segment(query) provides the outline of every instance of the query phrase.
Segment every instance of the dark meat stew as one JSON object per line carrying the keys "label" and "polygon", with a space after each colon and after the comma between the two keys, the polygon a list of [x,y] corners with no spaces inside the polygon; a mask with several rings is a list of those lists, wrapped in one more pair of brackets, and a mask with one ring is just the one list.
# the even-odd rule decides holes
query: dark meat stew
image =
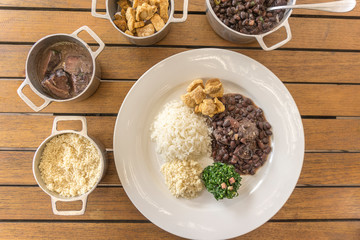
{"label": "dark meat stew", "polygon": [[221,162],[233,165],[239,174],[255,174],[257,169],[264,164],[267,159],[268,155],[271,151],[270,140],[272,133],[270,124],[265,118],[263,111],[255,105],[251,99],[245,97],[240,94],[226,94],[219,99],[225,106],[225,111],[208,119],[208,123],[212,128],[212,156],[215,162]]}
{"label": "dark meat stew", "polygon": [[74,43],[68,42],[60,42],[51,46],[45,50],[40,59],[38,72],[42,87],[53,97],[61,99],[66,99],[74,97],[80,94],[88,85],[92,77],[93,69],[92,59],[88,51],[84,48]]}

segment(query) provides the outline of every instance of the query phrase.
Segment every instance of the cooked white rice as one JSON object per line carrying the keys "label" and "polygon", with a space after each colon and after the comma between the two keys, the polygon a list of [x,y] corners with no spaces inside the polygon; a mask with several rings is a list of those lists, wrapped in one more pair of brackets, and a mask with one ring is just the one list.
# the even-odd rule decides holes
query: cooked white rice
{"label": "cooked white rice", "polygon": [[151,138],[156,141],[156,150],[165,157],[166,161],[177,160],[196,159],[211,152],[211,139],[210,137],[211,129],[206,125],[205,118],[195,113],[193,109],[184,105],[182,101],[173,100],[165,105],[163,111],[157,115],[151,128],[152,133]]}

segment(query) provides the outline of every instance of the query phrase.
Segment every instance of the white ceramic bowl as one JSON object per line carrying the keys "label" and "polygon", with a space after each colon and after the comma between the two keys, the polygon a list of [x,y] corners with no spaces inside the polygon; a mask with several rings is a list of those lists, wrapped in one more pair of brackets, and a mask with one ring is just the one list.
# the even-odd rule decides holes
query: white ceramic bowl
{"label": "white ceramic bowl", "polygon": [[[37,183],[41,189],[51,197],[52,209],[54,214],[59,215],[81,215],[85,213],[88,195],[95,189],[101,180],[105,173],[107,168],[107,162],[106,151],[103,145],[99,141],[87,135],[87,126],[85,117],[71,116],[59,116],[54,119],[52,131],[52,134],[42,142],[35,153],[33,160],[33,173]],[[100,158],[101,169],[100,176],[98,180],[94,186],[87,192],[81,195],[73,197],[64,197],[54,192],[49,190],[46,185],[42,179],[41,174],[39,169],[39,165],[41,158],[42,153],[46,145],[49,141],[55,137],[66,133],[70,133],[77,134],[89,140],[91,144],[95,146],[98,151]],[[57,123],[60,121],[77,121],[77,120],[82,122],[82,131],[65,130],[59,131],[57,129]],[[79,210],[62,211],[57,209],[56,202],[61,201],[67,202],[78,201],[78,200],[82,201],[82,208]]]}

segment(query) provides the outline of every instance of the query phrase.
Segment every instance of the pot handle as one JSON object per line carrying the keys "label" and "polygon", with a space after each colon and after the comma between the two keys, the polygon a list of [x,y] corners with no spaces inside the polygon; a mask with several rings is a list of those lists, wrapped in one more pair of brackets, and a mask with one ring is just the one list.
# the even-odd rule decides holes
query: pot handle
{"label": "pot handle", "polygon": [[[68,215],[66,216],[75,215],[83,215],[85,212],[86,207],[87,203],[87,199],[88,195],[87,194],[83,196],[76,200],[72,200],[74,201],[81,200],[82,202],[82,206],[81,210],[75,210],[59,211],[56,206],[56,202],[61,201],[60,199],[56,198],[51,196],[51,201],[53,213],[56,215]],[[71,201],[66,201],[69,202]]]}
{"label": "pot handle", "polygon": [[17,92],[21,99],[30,107],[35,111],[37,112],[45,108],[45,107],[52,101],[48,99],[43,97],[38,94],[36,94],[44,100],[44,102],[41,106],[37,106],[22,92],[23,88],[27,85],[29,85],[32,90],[34,91],[29,84],[29,80],[26,78],[22,83],[20,86],[17,90]]}
{"label": "pot handle", "polygon": [[[284,40],[278,43],[273,45],[274,46],[269,47],[266,45],[263,39],[264,37],[272,33],[272,32],[258,36],[256,36],[256,38],[262,48],[267,51],[273,50],[278,48],[285,44],[291,40],[292,36],[290,28],[288,21],[287,19],[282,26],[285,27],[286,32],[287,36],[288,37]],[[282,27],[278,28],[279,29]]]}
{"label": "pot handle", "polygon": [[79,39],[78,34],[83,31],[86,31],[99,45],[98,49],[94,52],[88,47],[89,48],[91,52],[93,57],[96,58],[104,48],[105,46],[104,42],[100,39],[96,33],[91,30],[88,26],[82,26],[71,34],[74,37]]}
{"label": "pot handle", "polygon": [[107,14],[98,14],[96,11],[97,0],[92,0],[92,5],[91,12],[92,16],[105,19],[109,19],[109,16],[107,12],[105,13]]}
{"label": "pot handle", "polygon": [[172,22],[182,22],[186,21],[188,13],[188,0],[184,0],[183,5],[183,16],[181,18],[177,18],[173,17],[171,21]]}
{"label": "pot handle", "polygon": [[59,121],[81,121],[82,123],[82,127],[81,131],[78,132],[81,134],[87,136],[87,125],[86,118],[81,116],[56,116],[53,123],[52,134],[53,135],[63,132],[57,130],[57,125]]}

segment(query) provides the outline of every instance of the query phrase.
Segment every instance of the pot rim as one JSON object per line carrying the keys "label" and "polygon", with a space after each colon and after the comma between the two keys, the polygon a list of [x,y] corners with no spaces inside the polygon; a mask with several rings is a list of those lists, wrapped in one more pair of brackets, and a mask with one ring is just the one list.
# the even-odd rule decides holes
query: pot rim
{"label": "pot rim", "polygon": [[[61,33],[56,33],[58,34],[53,34],[45,36],[40,39],[33,45],[29,51],[26,61],[25,67],[26,73],[26,79],[28,79],[28,83],[33,91],[38,95],[43,98],[51,101],[58,102],[65,102],[75,100],[85,94],[85,93],[89,88],[91,84],[95,81],[96,61],[96,57],[94,57],[90,48],[86,42],[80,38],[76,37],[75,36],[71,34]],[[71,98],[63,99],[55,98],[50,96],[49,94],[45,94],[40,91],[37,87],[32,84],[32,80],[29,79],[28,69],[29,67],[29,58],[36,46],[50,38],[60,37],[58,36],[65,37],[69,37],[76,41],[81,43],[82,45],[79,46],[83,47],[88,52],[92,60],[93,69],[91,79],[85,89],[79,94]],[[63,42],[67,42],[65,41],[57,41],[57,43]]]}

